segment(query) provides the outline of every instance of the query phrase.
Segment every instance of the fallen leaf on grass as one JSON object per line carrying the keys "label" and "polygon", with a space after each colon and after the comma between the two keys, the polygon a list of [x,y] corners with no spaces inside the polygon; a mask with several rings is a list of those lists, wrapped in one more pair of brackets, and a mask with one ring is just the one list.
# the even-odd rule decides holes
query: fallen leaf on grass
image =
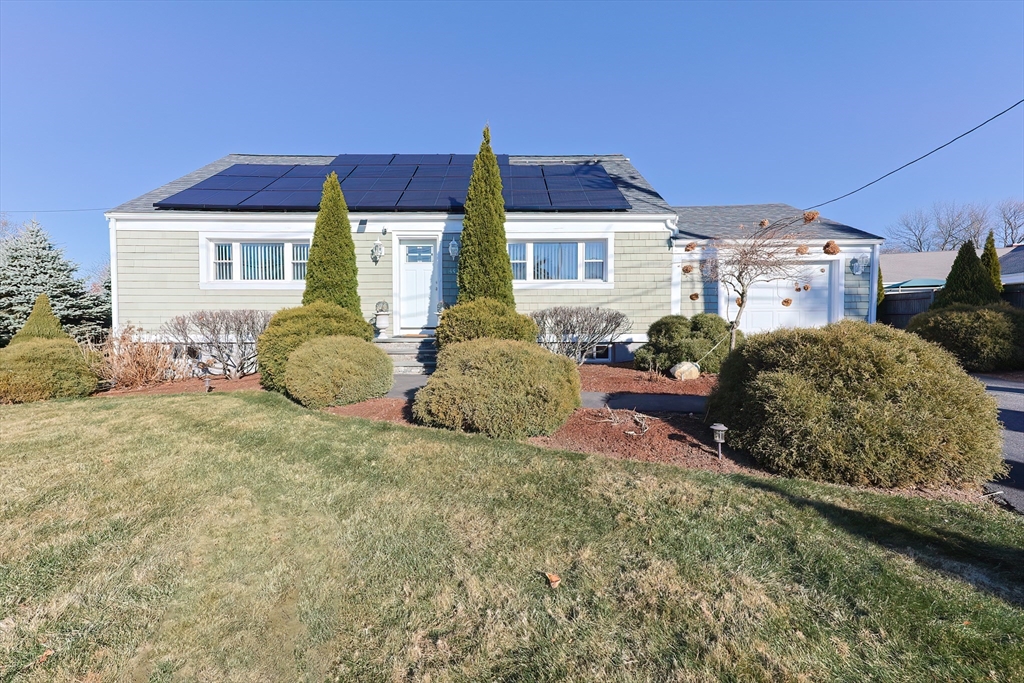
{"label": "fallen leaf on grass", "polygon": [[545,577],[546,577],[551,588],[558,588],[560,584],[561,579],[559,575],[552,573],[545,573]]}

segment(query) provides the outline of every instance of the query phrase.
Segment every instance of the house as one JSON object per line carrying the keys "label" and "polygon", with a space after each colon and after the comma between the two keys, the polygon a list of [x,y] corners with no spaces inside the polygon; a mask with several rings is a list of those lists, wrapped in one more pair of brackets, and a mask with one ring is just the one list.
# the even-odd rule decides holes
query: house
{"label": "house", "polygon": [[[391,311],[389,336],[429,334],[444,307],[457,301],[456,277],[463,204],[472,166],[473,155],[402,155],[276,156],[232,154],[109,211],[114,326],[132,324],[154,334],[172,317],[194,310],[244,308],[275,310],[301,303],[308,251],[324,174],[337,171],[350,211],[364,317],[370,320],[383,305]],[[735,227],[797,210],[781,204],[734,207],[670,207],[624,155],[572,156],[499,156],[506,206],[506,229],[518,310],[526,313],[557,305],[588,305],[618,309],[630,316],[631,329],[605,358],[628,359],[627,349],[645,341],[649,324],[670,313],[729,312],[728,297],[713,284],[704,284],[694,264],[702,250],[687,251],[688,243],[736,236]],[[742,327],[752,331],[787,325],[818,325],[850,316],[873,321],[878,246],[881,238],[823,219],[815,225],[805,280],[813,286],[786,308],[780,303],[792,282],[760,285]],[[822,254],[821,245],[834,238],[843,249],[837,256]]]}
{"label": "house", "polygon": [[[880,260],[885,290],[889,292],[928,289],[934,290],[943,287],[959,250],[944,251],[896,253],[881,254]],[[1001,269],[1002,281],[1004,285],[1024,283],[1024,244],[1010,247],[997,248]],[[983,250],[978,248],[977,252],[980,258]]]}

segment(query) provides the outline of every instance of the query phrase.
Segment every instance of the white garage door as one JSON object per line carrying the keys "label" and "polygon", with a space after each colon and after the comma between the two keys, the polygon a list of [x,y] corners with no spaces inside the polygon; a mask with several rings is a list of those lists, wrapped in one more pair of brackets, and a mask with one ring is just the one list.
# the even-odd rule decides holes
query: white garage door
{"label": "white garage door", "polygon": [[795,279],[756,284],[752,289],[739,328],[748,334],[786,327],[819,327],[827,324],[830,319],[830,299],[829,290],[831,262],[809,263]]}

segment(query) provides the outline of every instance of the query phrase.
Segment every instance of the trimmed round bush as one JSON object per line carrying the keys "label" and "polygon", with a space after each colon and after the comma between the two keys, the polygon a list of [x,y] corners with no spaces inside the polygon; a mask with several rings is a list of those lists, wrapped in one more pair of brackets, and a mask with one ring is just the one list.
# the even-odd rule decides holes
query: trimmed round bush
{"label": "trimmed round bush", "polygon": [[443,312],[435,332],[435,343],[439,351],[449,345],[480,338],[506,339],[537,343],[538,327],[535,321],[529,316],[517,313],[513,307],[495,299],[481,298],[457,304]]}
{"label": "trimmed round bush", "polygon": [[281,392],[286,391],[285,377],[288,358],[291,353],[305,342],[314,338],[332,336],[350,336],[369,341],[373,339],[373,330],[369,323],[350,311],[332,303],[319,301],[308,305],[282,310],[275,314],[264,333],[257,339],[257,362],[261,377],[261,384],[265,389]]}
{"label": "trimmed round bush", "polygon": [[906,329],[929,341],[939,345],[956,356],[965,369],[973,372],[1024,369],[1024,311],[1002,304],[983,306],[973,306],[965,304],[955,304],[948,307],[931,310],[914,316]]}
{"label": "trimmed round bush", "polygon": [[[722,362],[729,352],[728,334],[730,325],[722,318],[713,314],[702,313],[689,318],[679,315],[666,316],[653,323],[648,330],[648,342],[637,350],[634,357],[634,368],[642,370],[654,370],[666,372],[679,362],[699,362],[702,372],[718,373]],[[737,339],[742,341],[742,333],[737,333]]]}
{"label": "trimmed round bush", "polygon": [[315,409],[338,405],[345,405],[383,396],[390,390],[393,383],[393,363],[384,351],[372,343],[352,336],[328,336],[306,341],[289,355],[286,367],[285,382],[288,394],[304,406]]}
{"label": "trimmed round bush", "polygon": [[77,343],[70,339],[55,339],[35,338],[22,341],[0,350],[0,403],[23,403],[58,398],[71,398],[88,396],[97,389],[97,379]]}
{"label": "trimmed round bush", "polygon": [[748,451],[765,467],[785,475],[852,484],[889,487],[954,485],[987,481],[1004,471],[996,401],[987,395],[982,384],[965,373],[951,354],[915,335],[881,325],[847,320],[821,329],[787,329],[752,336],[723,362],[718,386],[709,399],[709,417],[727,425],[729,444]]}
{"label": "trimmed round bush", "polygon": [[550,352],[533,343],[482,338],[452,345],[439,353],[437,369],[424,387],[417,392],[413,408],[414,417],[423,424],[460,431],[480,432],[495,438],[518,438],[552,433],[565,423],[580,403],[580,378],[577,366],[571,359]]}

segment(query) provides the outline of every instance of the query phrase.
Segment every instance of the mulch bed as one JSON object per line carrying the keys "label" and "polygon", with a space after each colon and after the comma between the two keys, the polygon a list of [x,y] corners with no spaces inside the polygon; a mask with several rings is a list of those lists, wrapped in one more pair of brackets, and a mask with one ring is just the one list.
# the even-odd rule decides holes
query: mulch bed
{"label": "mulch bed", "polygon": [[[129,389],[114,388],[97,393],[96,396],[157,395],[187,393],[206,393],[206,388],[204,378],[190,378]],[[243,390],[251,390],[262,391],[259,373],[238,379],[230,380],[219,377],[211,377],[211,386],[214,392],[218,393]]]}
{"label": "mulch bed", "polygon": [[703,375],[697,379],[680,381],[659,373],[646,372],[633,369],[631,364],[584,364],[580,369],[583,391],[610,393],[635,393],[689,395],[708,396],[717,384],[717,375]]}
{"label": "mulch bed", "polygon": [[411,401],[401,398],[377,398],[355,404],[326,408],[326,412],[336,415],[350,417],[358,417],[380,421],[385,421],[407,426],[418,426],[413,420],[411,408]]}

